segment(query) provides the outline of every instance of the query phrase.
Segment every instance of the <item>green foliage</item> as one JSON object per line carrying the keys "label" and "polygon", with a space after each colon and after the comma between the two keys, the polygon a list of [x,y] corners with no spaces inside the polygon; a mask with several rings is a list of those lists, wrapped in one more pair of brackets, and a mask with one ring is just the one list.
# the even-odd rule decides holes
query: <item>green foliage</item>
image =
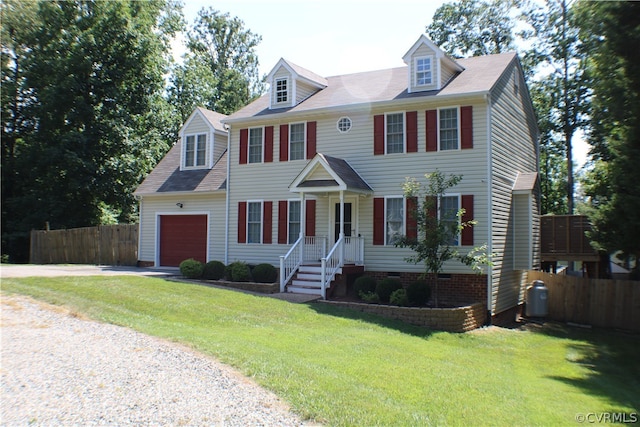
{"label": "green foliage", "polygon": [[366,303],[372,304],[376,304],[380,303],[380,298],[376,292],[364,291],[360,291],[358,294],[359,298],[363,300]]}
{"label": "green foliage", "polygon": [[181,262],[179,266],[180,271],[183,276],[190,279],[194,279],[201,278],[203,274],[204,267],[203,263],[194,259],[190,258]]}
{"label": "green foliage", "polygon": [[404,307],[409,305],[408,295],[407,294],[407,290],[403,289],[398,289],[394,291],[393,291],[390,296],[390,304],[393,305]]}
{"label": "green foliage", "polygon": [[375,278],[367,275],[364,275],[357,278],[354,282],[354,290],[356,295],[360,295],[361,292],[366,293],[374,293],[376,286],[377,282]]}
{"label": "green foliage", "polygon": [[424,281],[417,281],[408,285],[406,289],[406,294],[409,304],[415,306],[424,306],[429,300],[431,296],[431,289],[429,285]]}
{"label": "green foliage", "polygon": [[203,279],[210,280],[218,280],[224,277],[226,269],[224,263],[214,260],[208,262],[204,265],[204,269],[202,275]]}
{"label": "green foliage", "polygon": [[226,267],[227,278],[232,281],[239,282],[244,282],[251,281],[252,277],[250,268],[248,264],[242,261],[235,261]]}
{"label": "green foliage", "polygon": [[592,169],[585,176],[583,187],[588,199],[587,213],[593,226],[591,237],[597,248],[609,253],[620,250],[625,258],[636,261],[635,270],[639,270],[640,248],[640,223],[637,218],[640,207],[638,160],[640,156],[640,71],[637,50],[640,40],[640,2],[577,2],[576,7],[577,21],[580,27],[580,38],[589,52],[588,71],[591,77],[592,100],[591,119],[589,123],[589,141],[592,145],[595,162]]}
{"label": "green foliage", "polygon": [[431,23],[426,28],[427,35],[434,43],[453,57],[477,56],[510,51],[514,50],[515,44],[514,30],[518,16],[514,12],[514,8],[521,2],[517,0],[461,0],[457,2],[445,3],[436,10]]}
{"label": "green foliage", "polygon": [[378,296],[381,302],[388,303],[390,299],[391,294],[397,290],[402,289],[402,285],[400,281],[396,279],[388,278],[378,280],[375,292]]}
{"label": "green foliage", "polygon": [[264,86],[258,70],[258,60],[255,50],[262,38],[246,29],[243,21],[236,17],[232,18],[228,13],[222,13],[210,7],[201,9],[193,25],[187,35],[187,45],[188,51],[184,59],[184,63],[175,67],[168,90],[169,98],[185,121],[195,107],[200,106],[225,114],[233,113],[263,92]]}
{"label": "green foliage", "polygon": [[253,278],[255,282],[262,283],[274,283],[278,277],[278,272],[276,268],[272,265],[267,263],[263,263],[255,266],[252,271]]}
{"label": "green foliage", "polygon": [[177,134],[177,125],[164,113],[167,108],[163,95],[171,38],[180,27],[180,10],[174,1],[157,0],[137,1],[123,0],[101,1],[14,1],[2,2],[2,106],[2,222],[3,240],[44,226],[47,221],[52,229],[96,225],[103,219],[125,223],[136,219],[137,204],[132,194],[141,179],[163,155]]}

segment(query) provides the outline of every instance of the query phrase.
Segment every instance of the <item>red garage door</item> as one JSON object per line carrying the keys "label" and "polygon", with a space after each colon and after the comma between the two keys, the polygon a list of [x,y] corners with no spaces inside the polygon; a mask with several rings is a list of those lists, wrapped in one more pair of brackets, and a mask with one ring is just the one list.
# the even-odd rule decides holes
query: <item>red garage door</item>
{"label": "red garage door", "polygon": [[165,215],[160,217],[160,255],[159,257],[161,266],[178,266],[184,259],[193,258],[202,262],[206,262],[207,235],[207,215]]}

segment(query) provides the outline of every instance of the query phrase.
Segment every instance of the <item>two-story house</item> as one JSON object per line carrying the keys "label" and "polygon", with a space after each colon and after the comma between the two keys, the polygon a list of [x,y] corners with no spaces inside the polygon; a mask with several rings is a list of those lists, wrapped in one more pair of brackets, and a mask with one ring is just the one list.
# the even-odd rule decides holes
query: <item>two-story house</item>
{"label": "two-story house", "polygon": [[[539,214],[537,124],[519,61],[513,53],[458,59],[450,58],[423,35],[404,55],[404,67],[323,78],[282,58],[268,75],[269,92],[227,118],[198,108],[182,128],[179,141],[135,193],[141,197],[140,262],[156,265],[174,265],[189,255],[204,261],[216,259],[227,263],[238,260],[254,263],[266,262],[280,268],[282,290],[325,294],[336,274],[349,267],[377,277],[396,276],[406,283],[417,278],[425,268],[405,261],[412,251],[393,246],[398,236],[412,232],[411,200],[403,198],[402,185],[406,177],[424,178],[424,174],[437,169],[446,174],[463,174],[462,181],[438,203],[451,210],[465,208],[466,218],[478,221],[474,227],[465,229],[455,242],[462,253],[485,243],[494,257],[486,275],[475,275],[465,266],[455,262],[447,263],[439,289],[439,301],[446,303],[484,301],[491,316],[516,306],[521,300],[527,270],[538,264]],[[200,241],[198,253],[179,250],[193,244]]]}

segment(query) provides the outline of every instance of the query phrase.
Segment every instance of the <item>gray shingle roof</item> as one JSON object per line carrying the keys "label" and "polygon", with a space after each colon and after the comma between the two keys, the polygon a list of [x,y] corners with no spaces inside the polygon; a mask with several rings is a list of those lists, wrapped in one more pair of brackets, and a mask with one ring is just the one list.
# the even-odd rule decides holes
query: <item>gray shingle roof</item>
{"label": "gray shingle roof", "polygon": [[181,141],[178,141],[139,186],[133,194],[138,196],[171,192],[178,192],[182,191],[197,192],[209,192],[226,189],[226,176],[227,164],[226,159],[227,155],[226,151],[214,165],[212,169],[180,170],[180,165]]}
{"label": "gray shingle roof", "polygon": [[429,97],[443,97],[476,93],[489,92],[504,72],[516,58],[516,53],[503,53],[456,60],[464,69],[439,91],[435,91],[408,93],[408,73],[407,66],[403,67],[336,76],[326,78],[328,85],[294,107],[269,110],[269,94],[264,95],[227,118],[224,122],[286,112],[303,112],[320,109],[352,106],[396,100]]}
{"label": "gray shingle roof", "polygon": [[323,156],[331,168],[346,185],[348,190],[357,190],[374,191],[355,170],[351,166],[346,160],[326,155],[319,153],[319,155]]}

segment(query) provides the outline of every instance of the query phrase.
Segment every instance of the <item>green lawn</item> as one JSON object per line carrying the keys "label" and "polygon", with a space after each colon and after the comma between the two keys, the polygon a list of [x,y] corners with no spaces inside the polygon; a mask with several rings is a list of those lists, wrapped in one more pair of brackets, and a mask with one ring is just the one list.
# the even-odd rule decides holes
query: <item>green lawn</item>
{"label": "green lawn", "polygon": [[330,425],[368,426],[385,425],[575,425],[578,414],[599,413],[640,413],[640,337],[608,332],[599,332],[548,325],[535,331],[491,329],[462,334],[431,331],[324,304],[293,304],[266,297],[254,296],[233,291],[143,277],[122,276],[118,277],[86,277],[2,279],[2,291],[29,295],[47,302],[64,306],[95,319],[129,327],[142,332],[190,345],[235,367],[284,399],[303,417]]}

